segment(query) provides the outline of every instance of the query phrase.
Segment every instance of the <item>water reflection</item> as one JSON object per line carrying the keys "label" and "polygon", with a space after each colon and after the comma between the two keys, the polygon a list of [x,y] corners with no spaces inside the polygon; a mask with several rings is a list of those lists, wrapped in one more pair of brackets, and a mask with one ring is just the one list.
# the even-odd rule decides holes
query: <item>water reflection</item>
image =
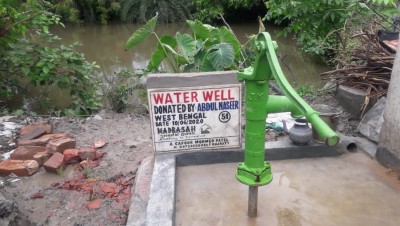
{"label": "water reflection", "polygon": [[[82,44],[78,50],[84,53],[89,61],[95,61],[99,64],[103,71],[109,74],[115,69],[116,65],[136,69],[142,69],[146,67],[147,63],[156,47],[156,38],[153,36],[145,40],[136,47],[127,51],[124,50],[124,44],[134,31],[143,25],[129,24],[110,24],[105,26],[99,25],[91,25],[83,26],[67,25],[66,28],[58,27],[53,27],[52,32],[62,38],[62,43],[67,44],[78,42]],[[309,84],[320,85],[321,80],[319,74],[329,68],[316,59],[305,54],[298,49],[291,37],[276,37],[276,33],[281,29],[273,25],[266,25],[266,29],[278,43],[279,47],[279,56],[284,58],[285,64],[280,64],[288,79],[294,86],[297,79],[298,84]],[[232,24],[231,26],[241,43],[247,42],[247,36],[258,32],[258,27],[257,23]],[[186,23],[176,23],[174,24],[158,24],[156,28],[156,33],[160,35],[169,34],[174,35],[178,30],[182,33],[190,31]],[[290,67],[292,74],[288,69]]]}

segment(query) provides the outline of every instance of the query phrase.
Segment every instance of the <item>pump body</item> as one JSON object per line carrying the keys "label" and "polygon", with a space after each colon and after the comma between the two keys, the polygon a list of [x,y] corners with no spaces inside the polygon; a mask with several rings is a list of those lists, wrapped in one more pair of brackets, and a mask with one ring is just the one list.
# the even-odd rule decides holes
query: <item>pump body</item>
{"label": "pump body", "polygon": [[[280,67],[276,53],[277,44],[267,32],[262,32],[257,37],[256,43],[257,51],[255,62],[253,65],[238,72],[238,80],[245,83],[245,116],[246,120],[245,135],[245,145],[244,162],[239,164],[236,173],[236,178],[242,183],[251,186],[260,186],[268,184],[272,181],[272,176],[270,163],[265,161],[265,121],[269,113],[284,112],[291,112],[292,117],[296,118],[305,117],[307,121],[311,123],[313,127],[324,140],[328,146],[335,146],[339,141],[339,137],[319,116],[318,112],[311,108],[294,90],[286,79]],[[269,81],[274,79],[282,90],[285,96],[281,96],[269,95]]]}

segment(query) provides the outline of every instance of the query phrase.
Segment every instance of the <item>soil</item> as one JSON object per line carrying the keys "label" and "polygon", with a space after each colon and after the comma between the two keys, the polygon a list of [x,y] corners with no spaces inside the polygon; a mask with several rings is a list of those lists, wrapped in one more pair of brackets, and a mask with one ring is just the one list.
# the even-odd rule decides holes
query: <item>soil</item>
{"label": "soil", "polygon": [[[4,225],[103,225],[111,226],[116,225],[125,225],[129,209],[130,189],[134,182],[135,173],[142,159],[153,154],[151,143],[150,120],[148,116],[130,113],[119,113],[103,110],[98,115],[87,118],[71,118],[65,117],[57,118],[20,116],[9,118],[0,118],[0,131],[2,131],[2,121],[11,121],[23,125],[35,122],[47,122],[53,124],[55,132],[68,132],[77,142],[77,147],[89,146],[99,140],[105,140],[108,144],[99,150],[105,154],[96,167],[91,167],[87,170],[78,170],[77,164],[68,166],[60,175],[48,173],[42,167],[37,173],[29,177],[0,177],[0,192],[7,200],[15,203],[19,213],[8,215],[9,220]],[[345,111],[340,117],[337,131],[349,135],[356,135],[355,129],[359,120],[351,120]],[[15,139],[19,136],[14,130],[12,137],[0,136],[1,155],[15,148]],[[306,97],[308,104],[322,103],[337,108],[341,108],[337,101],[331,96],[324,97]]]}
{"label": "soil", "polygon": [[[130,198],[130,189],[134,181],[135,173],[141,160],[152,154],[149,116],[124,113],[115,113],[108,111],[101,111],[97,116],[86,118],[44,118],[40,117],[30,118],[18,116],[7,120],[19,123],[23,125],[34,122],[48,122],[53,124],[55,132],[68,132],[77,142],[77,147],[91,146],[95,141],[104,140],[108,143],[99,150],[105,154],[98,163],[98,167],[92,167],[83,173],[87,174],[85,178],[82,171],[77,171],[78,165],[68,165],[61,175],[48,173],[41,167],[37,173],[29,177],[0,177],[1,182],[0,191],[6,199],[14,201],[19,210],[18,220],[10,219],[9,225],[125,225],[129,208]],[[9,145],[16,136],[7,139],[1,135],[1,153],[7,152],[15,147]]]}

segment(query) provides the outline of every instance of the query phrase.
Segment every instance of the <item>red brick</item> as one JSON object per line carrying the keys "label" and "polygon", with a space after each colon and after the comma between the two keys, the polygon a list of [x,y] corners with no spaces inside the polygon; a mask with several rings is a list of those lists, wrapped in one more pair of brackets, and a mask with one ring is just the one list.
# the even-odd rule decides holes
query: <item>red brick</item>
{"label": "red brick", "polygon": [[33,199],[39,199],[44,198],[44,196],[41,192],[37,192],[33,194],[33,196],[32,194],[30,198]]}
{"label": "red brick", "polygon": [[42,135],[46,133],[46,131],[44,129],[40,128],[36,128],[34,129],[30,132],[27,133],[23,135],[21,135],[20,140],[29,140],[34,139],[41,136]]}
{"label": "red brick", "polygon": [[79,158],[82,160],[95,160],[96,158],[96,150],[94,148],[88,147],[83,147],[85,148],[80,148],[79,151]]}
{"label": "red brick", "polygon": [[43,165],[46,171],[49,172],[53,173],[57,173],[58,170],[64,167],[64,158],[63,154],[57,152],[53,154]]}
{"label": "red brick", "polygon": [[67,149],[63,151],[64,159],[64,163],[66,164],[70,164],[79,162],[80,158],[79,160],[79,156],[78,154],[79,150],[77,149]]}
{"label": "red brick", "polygon": [[99,164],[99,162],[97,161],[88,160],[84,160],[79,163],[79,164],[82,169],[84,169],[86,167],[94,168],[98,166]]}
{"label": "red brick", "polygon": [[68,138],[59,138],[61,139],[52,140],[47,143],[46,147],[46,151],[52,154],[57,152],[59,153],[63,153],[63,151],[67,149],[71,149],[75,148],[76,144],[76,142],[74,139]]}
{"label": "red brick", "polygon": [[51,154],[47,153],[49,152],[44,151],[43,152],[39,152],[34,155],[33,158],[35,160],[38,162],[39,166],[42,166],[44,163],[45,162],[50,158]]}
{"label": "red brick", "polygon": [[52,133],[53,129],[52,125],[48,124],[33,124],[20,128],[20,134],[21,136],[31,132],[35,129],[38,128],[42,129],[46,131],[46,133]]}
{"label": "red brick", "polygon": [[20,146],[11,154],[10,158],[12,159],[19,160],[31,160],[35,159],[33,157],[36,153],[45,151],[45,148],[41,146]]}
{"label": "red brick", "polygon": [[59,133],[57,134],[46,134],[41,136],[40,138],[49,138],[53,140],[55,139],[66,138],[70,138],[70,134],[68,133]]}
{"label": "red brick", "polygon": [[34,160],[5,160],[1,162],[0,163],[0,174],[4,175],[8,175],[12,173],[13,173],[18,176],[27,176],[31,175],[37,171],[39,167],[39,164]]}
{"label": "red brick", "polygon": [[67,133],[63,133],[59,134],[45,134],[38,138],[30,140],[18,140],[18,145],[21,146],[46,146],[47,143],[52,140],[63,138],[68,138],[71,136]]}
{"label": "red brick", "polygon": [[95,200],[94,200],[87,204],[86,207],[89,209],[99,209],[102,203],[102,200],[98,199],[97,199]]}
{"label": "red brick", "polygon": [[94,142],[92,146],[95,148],[100,148],[106,145],[107,142],[103,140],[99,140],[95,142]]}
{"label": "red brick", "polygon": [[96,151],[95,156],[95,160],[96,160],[103,157],[105,153],[103,152]]}

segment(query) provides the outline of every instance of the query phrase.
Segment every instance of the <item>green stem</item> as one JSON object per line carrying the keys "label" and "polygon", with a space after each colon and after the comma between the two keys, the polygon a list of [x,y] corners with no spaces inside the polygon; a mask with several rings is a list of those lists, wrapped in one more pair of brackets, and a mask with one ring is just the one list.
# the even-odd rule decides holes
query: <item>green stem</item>
{"label": "green stem", "polygon": [[168,53],[162,44],[162,43],[159,38],[157,34],[154,32],[151,33],[154,34],[163,50],[166,56],[168,63],[172,66],[175,73],[179,73],[179,68],[177,68],[177,65],[173,63],[171,59],[169,57]]}

